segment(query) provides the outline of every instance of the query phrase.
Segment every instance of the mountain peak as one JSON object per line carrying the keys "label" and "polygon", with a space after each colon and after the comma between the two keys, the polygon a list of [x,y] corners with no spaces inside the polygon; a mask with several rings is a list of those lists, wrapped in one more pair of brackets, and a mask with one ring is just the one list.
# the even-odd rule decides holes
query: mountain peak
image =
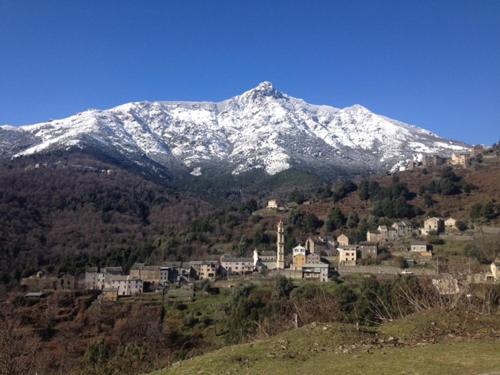
{"label": "mountain peak", "polygon": [[274,88],[273,84],[269,81],[264,81],[260,83],[257,86],[243,94],[246,96],[248,96],[254,99],[258,97],[267,96],[272,97],[279,98],[283,96],[283,94]]}
{"label": "mountain peak", "polygon": [[273,84],[269,81],[263,81],[256,86],[254,90],[266,92],[270,92],[270,91],[274,90]]}

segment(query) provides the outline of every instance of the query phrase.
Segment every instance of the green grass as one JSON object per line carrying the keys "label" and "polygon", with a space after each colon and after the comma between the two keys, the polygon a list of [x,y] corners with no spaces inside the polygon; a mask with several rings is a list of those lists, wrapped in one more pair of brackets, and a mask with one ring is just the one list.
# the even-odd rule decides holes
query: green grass
{"label": "green grass", "polygon": [[472,242],[466,241],[446,240],[444,244],[440,245],[433,245],[433,250],[435,255],[448,256],[465,256],[465,247]]}
{"label": "green grass", "polygon": [[[274,337],[250,343],[226,347],[199,357],[177,363],[173,367],[153,373],[157,375],[212,374],[329,374],[335,373],[376,375],[383,374],[480,374],[496,372],[500,373],[500,341],[494,338],[500,331],[500,317],[472,317],[467,321],[453,315],[446,315],[430,312],[425,314],[415,315],[384,325],[379,329],[363,329],[358,331],[352,325],[335,323],[311,325],[283,333]],[[463,337],[454,341],[443,336],[437,343],[429,343],[415,338],[437,331],[448,332],[451,326],[460,331],[462,325],[468,327],[470,332],[489,331],[491,335],[484,335],[481,340],[470,340]],[[386,341],[389,336],[408,341],[406,345],[379,344],[380,338]]]}

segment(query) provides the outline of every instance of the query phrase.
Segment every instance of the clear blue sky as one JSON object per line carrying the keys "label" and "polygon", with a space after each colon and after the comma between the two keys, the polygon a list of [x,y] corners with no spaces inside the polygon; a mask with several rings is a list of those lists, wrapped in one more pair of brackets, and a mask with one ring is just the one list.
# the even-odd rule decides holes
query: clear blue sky
{"label": "clear blue sky", "polygon": [[24,124],[62,117],[90,108],[107,108],[130,101],[145,100],[221,100],[238,94],[265,80],[271,80],[279,90],[314,103],[341,107],[359,103],[378,113],[427,128],[444,136],[472,143],[491,143],[500,140],[500,0],[386,0],[346,1],[282,0],[165,0],[161,1],[93,0],[0,0],[0,124]]}

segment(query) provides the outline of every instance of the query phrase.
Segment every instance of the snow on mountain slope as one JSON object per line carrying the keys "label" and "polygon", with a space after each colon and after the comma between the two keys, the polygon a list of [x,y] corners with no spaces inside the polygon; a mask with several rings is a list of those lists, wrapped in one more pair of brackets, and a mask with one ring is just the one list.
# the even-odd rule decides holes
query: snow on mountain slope
{"label": "snow on mountain slope", "polygon": [[310,168],[338,167],[365,170],[388,170],[406,160],[419,158],[424,154],[448,155],[452,152],[466,150],[468,145],[443,139],[428,131],[378,115],[359,105],[341,109],[322,105],[313,105],[279,92],[268,82],[263,82],[255,88],[237,96],[219,103],[201,102],[145,102],[129,103],[107,110],[89,110],[64,119],[16,128],[7,126],[0,127],[0,156],[18,156],[63,149],[94,147],[102,152],[120,156],[131,162],[142,164],[144,157],[168,168],[181,168],[195,176],[201,175],[206,167],[214,167],[237,174],[259,168],[272,175],[295,166]]}

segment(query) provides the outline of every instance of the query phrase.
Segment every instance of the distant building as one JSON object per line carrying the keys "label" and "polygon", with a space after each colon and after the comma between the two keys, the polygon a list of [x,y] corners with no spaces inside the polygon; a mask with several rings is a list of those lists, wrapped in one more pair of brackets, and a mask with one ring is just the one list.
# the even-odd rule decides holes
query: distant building
{"label": "distant building", "polygon": [[353,266],[356,265],[357,255],[357,251],[356,247],[346,247],[342,248],[338,248],[339,257],[338,255],[338,261],[339,265]]}
{"label": "distant building", "polygon": [[321,282],[325,282],[329,280],[329,265],[325,263],[317,263],[315,264],[307,263],[302,266],[302,278],[306,280],[317,280]]}
{"label": "distant building", "polygon": [[493,262],[492,262],[490,266],[491,276],[492,277],[494,281],[498,281],[500,278],[500,259],[499,261],[498,259]]}
{"label": "distant building", "polygon": [[361,256],[361,259],[376,259],[378,255],[378,247],[376,243],[366,243],[358,245],[358,249]]}
{"label": "distant building", "polygon": [[397,237],[406,237],[411,235],[413,230],[412,225],[404,221],[400,221],[392,224],[391,228],[396,232]]}
{"label": "distant building", "polygon": [[427,218],[424,222],[423,229],[422,227],[421,232],[423,235],[427,235],[432,232],[433,232],[438,234],[444,231],[444,222],[442,218],[434,217],[429,217],[431,218]]}
{"label": "distant building", "polygon": [[278,209],[279,205],[279,203],[277,199],[272,199],[267,202],[267,207],[265,208],[272,209]]}
{"label": "distant building", "polygon": [[379,225],[377,229],[377,230],[381,235],[382,240],[385,241],[392,241],[397,239],[398,238],[397,231],[384,225]]}
{"label": "distant building", "polygon": [[450,160],[450,165],[454,166],[465,167],[469,166],[470,164],[471,159],[470,154],[466,153],[453,153]]}
{"label": "distant building", "polygon": [[444,222],[444,226],[446,230],[456,230],[458,229],[457,224],[457,220],[451,217],[448,217]]}
{"label": "distant building", "polygon": [[85,269],[84,278],[84,289],[89,290],[102,290],[104,286],[104,277],[102,273],[98,272],[98,268],[96,267],[89,267]]}
{"label": "distant building", "polygon": [[422,159],[422,165],[425,167],[433,167],[440,166],[445,164],[447,159],[438,155],[424,155]]}
{"label": "distant building", "polygon": [[424,253],[430,252],[432,249],[430,245],[423,241],[413,241],[410,246],[410,250],[411,252]]}
{"label": "distant building", "polygon": [[215,280],[217,276],[219,266],[217,262],[213,261],[204,261],[200,266],[199,277],[200,279]]}
{"label": "distant building", "polygon": [[274,251],[266,251],[258,252],[257,249],[254,249],[253,258],[254,263],[254,267],[258,270],[265,268],[269,270],[277,268],[276,267],[276,252]]}
{"label": "distant building", "polygon": [[236,274],[243,274],[252,273],[254,270],[254,262],[253,258],[234,258],[222,256],[220,261],[221,267],[222,272],[227,275]]}
{"label": "distant building", "polygon": [[143,263],[135,263],[130,270],[129,274],[133,277],[141,280],[145,283],[149,283],[155,285],[159,285],[161,281],[160,266],[153,265],[147,266]]}
{"label": "distant building", "polygon": [[54,290],[67,291],[76,290],[76,281],[74,275],[64,274],[57,276],[53,276],[47,275],[40,271],[35,274],[29,277],[22,278],[20,284],[26,290],[30,292],[50,291]]}
{"label": "distant building", "polygon": [[305,259],[305,263],[312,264],[322,263],[321,262],[321,258],[319,254],[317,253],[307,253]]}
{"label": "distant building", "polygon": [[398,237],[398,232],[393,227],[389,228],[385,225],[379,225],[377,229],[378,230],[374,232],[370,231],[367,231],[367,235],[366,238],[367,242],[378,243],[396,240]]}
{"label": "distant building", "polygon": [[116,289],[118,297],[125,296],[131,296],[143,293],[143,283],[140,279],[133,277],[129,275],[125,275],[107,274],[105,278],[104,287],[103,289]]}
{"label": "distant building", "polygon": [[341,247],[348,246],[349,244],[349,237],[344,234],[342,234],[338,236],[336,240],[337,240],[338,246]]}
{"label": "distant building", "polygon": [[319,239],[310,237],[305,241],[305,246],[306,250],[310,253],[316,253],[320,254],[324,252],[328,249],[328,244],[326,241]]}
{"label": "distant building", "polygon": [[300,254],[305,255],[306,253],[306,248],[299,244],[295,247],[293,248],[292,252],[293,256]]}

